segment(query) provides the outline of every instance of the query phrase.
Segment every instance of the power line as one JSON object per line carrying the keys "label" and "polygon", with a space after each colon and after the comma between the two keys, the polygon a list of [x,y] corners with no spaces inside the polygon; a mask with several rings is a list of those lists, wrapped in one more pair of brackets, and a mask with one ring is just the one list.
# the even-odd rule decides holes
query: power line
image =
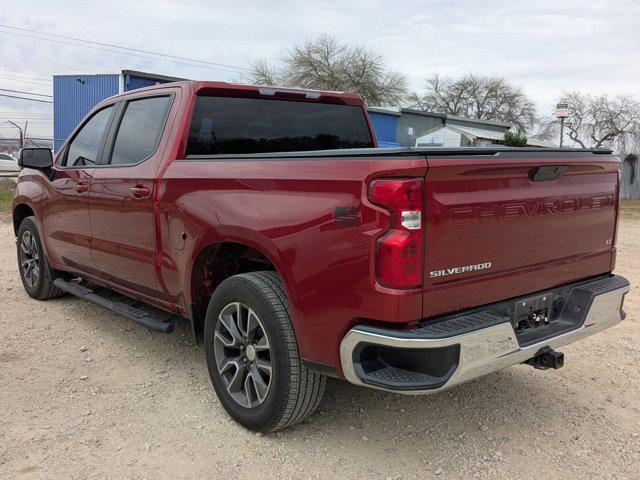
{"label": "power line", "polygon": [[38,120],[48,120],[54,117],[46,115],[40,116],[25,116],[18,113],[14,114],[15,113],[10,113],[8,114],[0,114],[0,117],[13,118],[27,119],[27,120],[31,119]]}
{"label": "power line", "polygon": [[42,118],[34,117],[30,118],[20,117],[16,117],[5,115],[0,115],[0,122],[2,122],[6,120],[14,120],[20,122],[34,122],[51,123],[53,120],[53,118]]}
{"label": "power line", "polygon": [[12,110],[4,110],[0,111],[0,115],[12,115],[28,117],[27,116],[43,117],[47,117],[51,116],[51,113],[47,111],[32,111]]}
{"label": "power line", "polygon": [[[51,125],[54,123],[51,121],[35,121],[30,119],[26,120],[23,120],[12,117],[14,119],[12,120],[20,121],[20,122],[24,121],[28,122],[29,125],[34,124],[40,124]],[[0,122],[7,121],[9,120],[4,120],[0,119]]]}
{"label": "power line", "polygon": [[0,122],[2,118],[3,119],[8,119],[24,121],[44,121],[49,122],[53,120],[53,117],[27,117],[8,115],[0,115]]}
{"label": "power line", "polygon": [[35,81],[27,80],[17,77],[6,76],[4,75],[0,75],[0,78],[15,82],[30,84],[39,85],[50,87],[51,87],[51,81],[47,82],[49,83]]}
{"label": "power line", "polygon": [[186,57],[167,54],[159,52],[149,51],[112,44],[104,43],[56,34],[43,32],[39,31],[0,24],[0,27],[14,30],[27,32],[42,35],[70,40],[96,45],[115,48],[147,54],[154,55],[193,62],[203,63],[204,64],[224,67],[241,70],[250,70],[250,68],[227,64],[220,63]]}
{"label": "power line", "polygon": [[51,81],[49,77],[45,75],[41,75],[28,72],[17,72],[6,68],[0,67],[0,71],[3,71],[12,74],[20,75],[22,77],[32,77],[33,79],[45,81]]}
{"label": "power line", "polygon": [[52,98],[52,95],[41,94],[37,93],[30,92],[17,90],[13,90],[0,88],[0,91],[2,91],[14,93],[19,93],[45,97]]}
{"label": "power line", "polygon": [[11,112],[9,113],[0,113],[0,117],[15,118],[25,119],[46,120],[53,118],[51,115],[27,115],[21,114],[18,112]]}
{"label": "power line", "polygon": [[18,99],[26,100],[30,101],[46,103],[50,104],[54,102],[47,100],[37,99],[19,96],[8,95],[4,94],[0,94],[0,97],[4,97]]}
{"label": "power line", "polygon": [[15,115],[7,114],[9,115],[3,114],[5,115],[0,115],[0,119],[11,119],[23,121],[52,121],[54,117],[48,116],[37,117],[35,116],[27,116]]}
{"label": "power line", "polygon": [[[233,73],[238,73],[238,70],[232,70],[224,68],[194,63],[183,62],[166,58],[153,57],[148,55],[137,54],[114,50],[68,42],[46,38],[12,32],[4,31],[0,30],[0,33],[22,37],[31,38],[50,42],[60,44],[70,45],[72,46],[92,49],[96,50],[124,55],[131,57],[136,57],[179,64],[189,66],[193,66],[208,69],[223,71]],[[236,69],[249,70],[245,67],[230,67]]]}

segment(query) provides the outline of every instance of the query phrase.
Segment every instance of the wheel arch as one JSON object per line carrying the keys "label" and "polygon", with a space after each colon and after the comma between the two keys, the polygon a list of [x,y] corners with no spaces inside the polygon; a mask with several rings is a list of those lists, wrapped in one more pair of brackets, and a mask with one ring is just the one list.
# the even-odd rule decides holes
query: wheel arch
{"label": "wheel arch", "polygon": [[24,202],[19,202],[14,205],[12,212],[13,224],[14,230],[14,234],[17,235],[19,229],[21,224],[24,219],[30,216],[35,216],[35,212],[33,208],[28,204]]}
{"label": "wheel arch", "polygon": [[187,272],[186,282],[188,286],[185,290],[189,296],[189,305],[194,336],[197,342],[201,340],[204,327],[204,319],[209,301],[216,287],[223,281],[233,275],[257,271],[274,271],[283,279],[289,303],[291,303],[291,292],[288,287],[289,283],[276,249],[273,244],[267,245],[245,238],[239,238],[235,236],[225,236],[224,239],[213,239],[209,241],[202,241],[192,257],[193,261]]}

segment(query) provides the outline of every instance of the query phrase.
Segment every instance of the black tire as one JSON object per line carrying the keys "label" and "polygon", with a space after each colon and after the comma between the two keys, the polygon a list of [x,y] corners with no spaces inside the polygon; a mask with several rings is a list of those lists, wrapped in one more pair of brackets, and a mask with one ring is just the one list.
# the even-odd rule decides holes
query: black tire
{"label": "black tire", "polygon": [[[19,227],[17,239],[17,250],[18,266],[23,286],[26,292],[33,298],[40,300],[47,300],[62,296],[66,293],[54,286],[53,282],[55,275],[49,264],[44,252],[35,220],[35,217],[29,216],[24,219]],[[30,276],[27,279],[27,274],[23,265],[26,260],[37,266],[38,273],[37,278]],[[23,250],[23,241],[30,237],[33,243],[29,254]]]}
{"label": "black tire", "polygon": [[[210,376],[220,402],[231,417],[250,431],[272,432],[294,425],[313,413],[322,401],[327,377],[307,369],[301,360],[292,324],[287,300],[282,281],[277,273],[270,271],[260,271],[232,276],[221,283],[216,289],[209,303],[206,316],[204,333],[205,353]],[[241,304],[255,313],[269,345],[270,372],[268,389],[262,403],[247,407],[240,404],[226,388],[231,382],[224,379],[218,368],[214,343],[216,328],[220,329],[220,317],[224,309],[235,303]]]}

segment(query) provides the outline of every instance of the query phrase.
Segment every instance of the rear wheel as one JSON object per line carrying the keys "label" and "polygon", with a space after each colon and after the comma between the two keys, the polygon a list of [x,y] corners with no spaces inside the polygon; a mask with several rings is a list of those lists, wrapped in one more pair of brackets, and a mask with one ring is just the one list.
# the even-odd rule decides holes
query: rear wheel
{"label": "rear wheel", "polygon": [[275,272],[254,272],[231,277],[221,283],[212,296],[207,312],[204,335],[206,359],[211,379],[221,403],[233,419],[250,430],[266,432],[279,430],[299,422],[315,411],[321,401],[327,379],[320,374],[307,370],[301,361],[292,325],[287,301],[281,279]]}
{"label": "rear wheel", "polygon": [[44,253],[35,221],[35,217],[31,216],[25,218],[19,227],[17,239],[17,252],[18,264],[23,285],[26,292],[32,297],[39,300],[45,300],[61,296],[65,294],[65,292],[55,287],[53,283],[52,270]]}
{"label": "rear wheel", "polygon": [[230,396],[241,406],[247,408],[254,408],[263,403],[269,391],[272,375],[271,346],[262,322],[252,309],[243,303],[233,302],[224,307],[218,316],[214,333],[214,351],[217,369],[223,385]]}

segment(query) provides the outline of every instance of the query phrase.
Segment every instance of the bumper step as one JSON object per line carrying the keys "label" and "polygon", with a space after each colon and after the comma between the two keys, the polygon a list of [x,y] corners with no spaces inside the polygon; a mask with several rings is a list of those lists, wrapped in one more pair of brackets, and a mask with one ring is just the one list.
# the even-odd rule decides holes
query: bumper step
{"label": "bumper step", "polygon": [[67,281],[61,278],[54,279],[54,285],[58,288],[78,297],[103,307],[151,330],[162,333],[171,333],[174,329],[175,321],[175,317],[172,315],[165,321],[154,318],[146,312],[131,305],[121,302],[115,302],[97,293],[87,286],[77,282],[71,281]]}
{"label": "bumper step", "polygon": [[[342,368],[346,378],[352,383],[400,393],[430,393],[457,385],[510,366],[527,362],[538,368],[559,368],[563,363],[562,354],[553,350],[613,326],[626,317],[622,307],[624,298],[630,287],[626,279],[619,276],[609,276],[578,282],[537,293],[532,297],[516,298],[434,320],[429,320],[410,330],[398,330],[362,325],[352,328],[341,341],[340,352]],[[516,314],[525,306],[542,304],[530,301],[543,299],[550,315],[535,328],[521,328]]]}
{"label": "bumper step", "polygon": [[509,321],[509,317],[488,312],[476,312],[470,314],[450,317],[440,321],[433,322],[412,330],[413,334],[427,338],[445,338],[454,335],[459,335],[463,334]]}
{"label": "bumper step", "polygon": [[[583,323],[595,297],[615,290],[628,287],[630,283],[623,277],[617,275],[587,282],[581,282],[558,289],[532,294],[538,296],[547,295],[551,297],[559,294],[567,300],[557,321],[536,331],[528,331],[517,335],[520,343],[525,345],[537,342],[548,336],[552,336],[576,328]],[[513,316],[513,307],[520,299],[515,298],[486,307],[480,310],[447,316],[441,319],[425,321],[416,328],[408,331],[408,337],[431,338],[435,339],[461,335],[503,323],[510,323]],[[626,313],[621,312],[623,320]],[[530,296],[520,297],[527,300]]]}
{"label": "bumper step", "polygon": [[442,384],[441,378],[434,376],[418,372],[410,371],[403,369],[390,366],[386,366],[386,367],[375,370],[368,374],[368,376],[374,384],[387,385],[410,385],[414,384],[427,385],[438,385]]}

